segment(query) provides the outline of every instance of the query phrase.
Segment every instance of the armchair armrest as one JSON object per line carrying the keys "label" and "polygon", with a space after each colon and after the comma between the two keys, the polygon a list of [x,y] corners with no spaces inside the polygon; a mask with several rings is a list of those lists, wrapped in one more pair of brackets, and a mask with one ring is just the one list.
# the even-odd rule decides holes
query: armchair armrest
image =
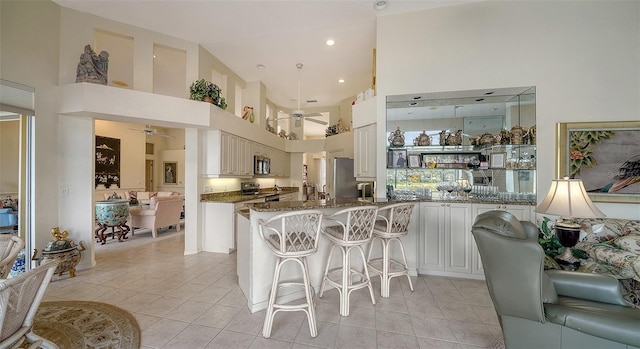
{"label": "armchair armrest", "polygon": [[545,272],[551,281],[558,295],[562,296],[566,296],[605,303],[628,306],[629,304],[625,301],[620,293],[619,284],[618,280],[610,276],[599,274],[593,274],[561,270],[549,270]]}

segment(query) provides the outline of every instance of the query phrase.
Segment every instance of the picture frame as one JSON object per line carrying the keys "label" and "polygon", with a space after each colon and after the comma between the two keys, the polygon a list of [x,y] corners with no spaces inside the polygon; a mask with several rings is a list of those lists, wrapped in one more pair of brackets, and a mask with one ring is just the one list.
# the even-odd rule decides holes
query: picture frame
{"label": "picture frame", "polygon": [[556,123],[556,177],[580,178],[592,201],[602,202],[640,203],[640,182],[632,182],[631,168],[636,168],[640,162],[640,121],[609,121],[603,122]]}
{"label": "picture frame", "polygon": [[177,185],[178,181],[177,182],[178,164],[176,161],[164,161],[163,164],[163,184],[166,185]]}
{"label": "picture frame", "polygon": [[417,154],[409,154],[408,157],[408,167],[411,168],[419,168],[421,167],[421,163],[420,156]]}
{"label": "picture frame", "polygon": [[506,167],[506,152],[493,152],[495,153],[490,153],[490,168],[495,169],[502,169]]}
{"label": "picture frame", "polygon": [[407,168],[407,153],[406,149],[389,149],[387,156],[387,168]]}

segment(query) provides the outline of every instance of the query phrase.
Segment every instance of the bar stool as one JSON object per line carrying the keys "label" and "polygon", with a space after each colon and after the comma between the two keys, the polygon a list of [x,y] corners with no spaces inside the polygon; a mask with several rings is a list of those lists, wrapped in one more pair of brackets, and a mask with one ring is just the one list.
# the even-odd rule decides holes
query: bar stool
{"label": "bar stool", "polygon": [[[263,336],[269,339],[275,314],[280,311],[305,311],[308,320],[311,337],[317,337],[317,330],[313,298],[314,292],[309,280],[308,264],[306,258],[317,251],[318,240],[323,216],[320,210],[304,210],[302,211],[292,211],[276,215],[265,221],[259,219],[259,232],[271,251],[277,258],[271,291],[263,329]],[[293,305],[277,304],[276,302],[278,291],[284,287],[304,287],[306,303]],[[295,262],[300,266],[303,277],[303,282],[293,282],[279,283],[280,273],[283,265],[288,262]]]}
{"label": "bar stool", "polygon": [[[376,304],[367,264],[362,246],[368,244],[371,238],[378,209],[377,206],[359,206],[341,210],[325,218],[325,222],[329,221],[338,225],[325,226],[322,233],[332,244],[320,290],[319,297],[322,298],[326,283],[336,288],[340,295],[340,314],[347,317],[350,311],[349,306],[349,297],[352,291],[363,288],[368,287],[372,302]],[[358,251],[362,259],[363,271],[358,271],[352,268],[350,254],[354,248]],[[338,247],[342,253],[342,266],[330,269],[333,252]],[[330,275],[341,275],[341,281],[331,280]],[[359,282],[354,283],[354,276],[359,278]],[[347,218],[344,222],[338,218]]]}
{"label": "bar stool", "polygon": [[[408,279],[411,291],[414,291],[413,286],[409,275],[407,262],[402,242],[399,238],[407,234],[411,216],[415,204],[400,203],[384,206],[378,210],[378,216],[381,220],[376,221],[370,246],[367,258],[367,264],[371,271],[379,275],[381,279],[381,296],[385,298],[389,297],[390,282],[391,278],[399,276],[406,275]],[[402,256],[402,262],[395,260],[390,257],[390,245],[395,241],[399,245]],[[371,254],[376,240],[381,241],[382,251],[382,258],[371,259]]]}

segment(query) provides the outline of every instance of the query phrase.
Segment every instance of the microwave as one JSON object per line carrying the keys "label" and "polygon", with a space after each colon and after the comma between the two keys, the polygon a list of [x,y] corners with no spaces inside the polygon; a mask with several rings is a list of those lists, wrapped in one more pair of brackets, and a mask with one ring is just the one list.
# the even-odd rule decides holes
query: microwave
{"label": "microwave", "polygon": [[255,156],[254,157],[254,175],[266,175],[270,174],[270,158],[258,155],[257,155]]}

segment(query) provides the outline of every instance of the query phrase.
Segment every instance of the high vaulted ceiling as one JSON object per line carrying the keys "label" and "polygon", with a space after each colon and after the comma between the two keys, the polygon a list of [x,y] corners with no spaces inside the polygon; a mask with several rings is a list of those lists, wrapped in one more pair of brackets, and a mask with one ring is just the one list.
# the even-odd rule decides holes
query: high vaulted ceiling
{"label": "high vaulted ceiling", "polygon": [[[348,98],[370,87],[372,83],[372,52],[375,46],[376,18],[380,16],[471,2],[454,0],[430,1],[388,0],[387,8],[380,11],[374,9],[374,0],[340,1],[300,0],[219,1],[215,0],[138,0],[52,0],[62,6],[179,38],[200,44],[246,81],[262,81],[267,89],[267,98],[280,107],[295,109],[296,103],[298,79],[296,63],[303,63],[301,82],[301,107],[337,106],[341,100]],[[325,43],[327,39],[335,39],[335,45],[329,47]],[[261,70],[257,68],[260,63],[266,67]],[[306,100],[318,100],[310,105]],[[338,79],[345,79],[343,84],[338,83]]]}

